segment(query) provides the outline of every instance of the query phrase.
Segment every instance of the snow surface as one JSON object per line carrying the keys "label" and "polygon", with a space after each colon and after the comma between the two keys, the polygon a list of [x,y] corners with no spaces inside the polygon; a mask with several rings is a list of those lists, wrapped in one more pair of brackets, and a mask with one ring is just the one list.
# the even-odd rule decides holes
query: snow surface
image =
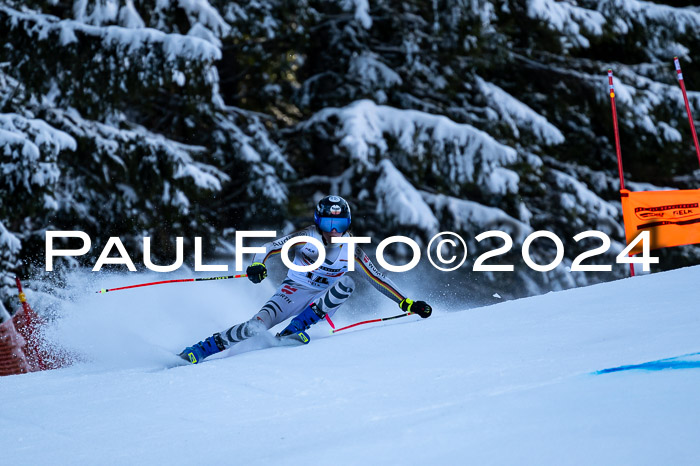
{"label": "snow surface", "polygon": [[[426,320],[411,317],[329,336],[325,322],[311,328],[312,344],[296,347],[276,347],[240,354],[224,353],[201,365],[164,369],[174,360],[170,354],[222,327],[247,318],[273,291],[272,279],[256,287],[244,280],[167,285],[96,295],[93,287],[129,285],[148,277],[134,275],[82,277],[74,275],[74,300],[49,334],[92,361],[65,369],[0,378],[0,446],[5,464],[201,464],[216,462],[255,464],[699,464],[700,454],[696,444],[700,429],[699,321],[696,300],[700,266],[455,312],[448,312],[436,302],[434,316]],[[339,326],[361,318],[362,298],[355,295],[336,317]],[[369,314],[387,316],[398,310],[386,299],[386,306]],[[237,352],[265,346],[264,341],[247,342]]]}

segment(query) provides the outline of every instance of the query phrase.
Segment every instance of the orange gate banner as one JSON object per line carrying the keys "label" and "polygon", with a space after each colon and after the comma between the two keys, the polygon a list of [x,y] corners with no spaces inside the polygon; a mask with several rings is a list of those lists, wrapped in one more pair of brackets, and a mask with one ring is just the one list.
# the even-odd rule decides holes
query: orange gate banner
{"label": "orange gate banner", "polygon": [[[623,188],[621,196],[626,237],[628,245],[642,232],[646,230],[650,232],[651,243],[649,248],[654,249],[700,243],[700,190],[684,190],[648,191],[632,192]],[[643,246],[640,241],[632,250],[630,254],[637,254],[641,252]]]}

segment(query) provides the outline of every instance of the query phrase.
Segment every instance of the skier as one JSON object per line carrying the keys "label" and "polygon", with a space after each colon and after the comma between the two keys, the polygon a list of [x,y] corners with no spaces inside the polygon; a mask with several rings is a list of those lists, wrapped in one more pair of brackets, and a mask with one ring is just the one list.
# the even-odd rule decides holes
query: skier
{"label": "skier", "polygon": [[[332,316],[349,297],[355,288],[353,279],[345,274],[348,270],[348,245],[330,242],[333,237],[348,237],[351,220],[350,206],[341,196],[326,196],[318,203],[314,215],[315,224],[266,244],[264,254],[256,254],[251,265],[247,269],[248,278],[254,283],[259,283],[267,277],[266,261],[270,256],[280,253],[283,245],[292,238],[299,236],[312,237],[321,241],[325,248],[326,258],[323,265],[310,272],[299,272],[291,269],[277,291],[251,319],[214,335],[184,350],[179,356],[194,364],[201,362],[204,358],[229,348],[243,340],[264,332],[290,317],[295,316],[287,327],[276,336],[293,338],[308,344],[309,338],[306,330],[326,316]],[[387,278],[376,268],[363,250],[355,245],[354,259],[365,277],[376,289],[396,302],[404,312],[412,312],[424,318],[431,316],[432,309],[425,301],[411,301]],[[298,243],[289,248],[294,251],[293,263],[297,265],[308,265],[316,262],[319,252],[312,243]]]}

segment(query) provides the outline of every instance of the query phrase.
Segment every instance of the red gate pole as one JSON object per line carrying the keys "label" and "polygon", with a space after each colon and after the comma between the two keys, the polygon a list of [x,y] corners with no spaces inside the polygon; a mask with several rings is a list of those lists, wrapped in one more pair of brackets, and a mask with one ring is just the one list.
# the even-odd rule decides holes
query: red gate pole
{"label": "red gate pole", "polygon": [[[616,108],[614,87],[613,80],[613,73],[612,69],[608,69],[609,88],[609,92],[611,103],[615,139],[616,153],[617,157],[620,182],[620,188],[621,190],[625,189],[624,182],[623,168],[621,154],[619,134],[617,115]],[[634,264],[630,264],[630,272],[631,276],[635,276],[634,268]]]}
{"label": "red gate pole", "polygon": [[20,279],[16,276],[15,279],[19,294],[19,298],[23,308],[24,322],[22,323],[18,322],[17,329],[26,340],[28,357],[35,366],[35,370],[45,370],[47,367],[43,357],[41,348],[37,338],[37,332],[40,321],[27,302],[26,297],[23,291]]}
{"label": "red gate pole", "polygon": [[692,114],[689,103],[680,64],[678,57],[674,57],[674,63],[676,70],[677,74],[677,78],[682,91],[687,113],[692,135],[694,142],[696,153],[700,164],[700,148]]}

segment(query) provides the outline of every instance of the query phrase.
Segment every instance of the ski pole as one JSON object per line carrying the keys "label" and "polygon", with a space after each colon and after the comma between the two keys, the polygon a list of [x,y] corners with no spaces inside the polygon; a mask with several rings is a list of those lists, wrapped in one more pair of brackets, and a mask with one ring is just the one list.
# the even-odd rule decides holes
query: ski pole
{"label": "ski pole", "polygon": [[414,314],[411,312],[401,314],[389,317],[369,320],[359,322],[343,327],[336,329],[331,330],[331,333],[336,333],[340,331],[344,330],[361,325],[378,322],[382,322],[403,317]]}
{"label": "ski pole", "polygon": [[241,275],[236,275],[213,277],[192,278],[184,279],[180,279],[161,281],[140,284],[109,289],[102,289],[96,292],[101,294],[113,291],[135,288],[147,286],[163,284],[168,283],[191,282],[201,281],[216,280],[232,279],[237,278],[247,277],[247,274],[239,274]]}

